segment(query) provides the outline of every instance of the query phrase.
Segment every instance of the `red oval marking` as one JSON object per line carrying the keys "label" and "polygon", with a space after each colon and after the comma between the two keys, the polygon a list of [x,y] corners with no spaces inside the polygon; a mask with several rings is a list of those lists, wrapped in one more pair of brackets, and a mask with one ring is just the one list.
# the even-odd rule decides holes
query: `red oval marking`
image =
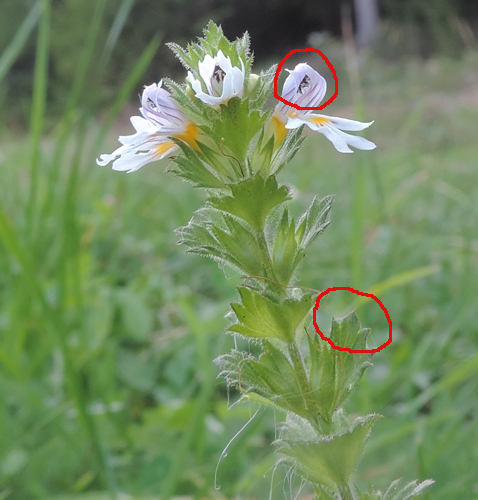
{"label": "red oval marking", "polygon": [[[388,346],[392,341],[392,322],[388,311],[380,300],[375,295],[358,291],[349,287],[333,287],[327,289],[319,295],[316,301],[316,304],[313,310],[313,323],[316,330],[322,339],[328,342],[334,349],[354,353],[373,353],[378,352]],[[316,320],[316,311],[318,310],[320,301],[324,296],[333,291],[337,291],[339,290],[346,290],[361,296],[372,298],[380,307],[384,313],[389,325],[389,336],[387,341],[376,349],[355,350],[348,348],[343,348],[334,344],[331,339],[327,337],[321,332]]]}
{"label": "red oval marking", "polygon": [[[279,100],[283,103],[292,107],[299,110],[321,110],[327,106],[337,97],[338,93],[338,80],[335,69],[328,59],[320,50],[312,48],[306,48],[302,49],[295,49],[290,51],[287,56],[283,58],[279,64],[275,74],[274,81],[274,97]],[[287,59],[289,59],[292,54],[300,52],[308,52],[310,51],[314,52],[320,55],[331,71],[334,79],[335,85],[335,91],[332,97],[320,106],[316,107],[301,107],[291,102],[286,100],[279,96],[277,90],[277,86],[279,74],[283,66]]]}

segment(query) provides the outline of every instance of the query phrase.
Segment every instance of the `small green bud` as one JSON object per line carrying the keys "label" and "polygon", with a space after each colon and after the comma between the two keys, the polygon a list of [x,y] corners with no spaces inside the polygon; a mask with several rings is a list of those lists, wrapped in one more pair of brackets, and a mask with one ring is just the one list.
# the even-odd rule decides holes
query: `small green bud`
{"label": "small green bud", "polygon": [[247,83],[247,92],[248,94],[252,92],[257,85],[259,81],[260,78],[259,75],[252,73],[249,76]]}

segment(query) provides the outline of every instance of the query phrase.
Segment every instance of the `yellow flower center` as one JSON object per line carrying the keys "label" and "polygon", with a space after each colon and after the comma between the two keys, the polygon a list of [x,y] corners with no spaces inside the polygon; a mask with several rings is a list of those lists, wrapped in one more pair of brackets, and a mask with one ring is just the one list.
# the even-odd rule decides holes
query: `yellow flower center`
{"label": "yellow flower center", "polygon": [[180,139],[186,143],[192,148],[196,150],[200,149],[196,141],[199,134],[199,131],[197,127],[194,123],[189,123],[183,133],[174,134],[173,137]]}
{"label": "yellow flower center", "polygon": [[156,146],[155,151],[155,156],[159,158],[162,157],[167,154],[169,150],[173,149],[176,145],[173,141],[167,141]]}
{"label": "yellow flower center", "polygon": [[330,123],[332,122],[328,119],[324,117],[312,117],[308,118],[309,121],[319,125],[325,125]]}
{"label": "yellow flower center", "polygon": [[285,124],[277,115],[273,115],[272,118],[273,123],[275,130],[274,129],[275,138],[274,147],[276,147],[282,143],[286,136],[288,131],[285,126]]}

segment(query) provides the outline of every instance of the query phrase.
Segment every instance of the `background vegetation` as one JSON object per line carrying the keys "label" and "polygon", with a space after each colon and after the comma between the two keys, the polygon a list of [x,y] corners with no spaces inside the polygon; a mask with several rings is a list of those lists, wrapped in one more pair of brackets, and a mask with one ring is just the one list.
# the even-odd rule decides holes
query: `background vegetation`
{"label": "background vegetation", "polygon": [[[84,82],[85,96],[95,96],[95,105],[110,106],[138,57],[153,37],[162,40],[150,66],[145,70],[144,81],[153,82],[165,76],[180,76],[182,68],[164,43],[171,41],[182,44],[201,35],[202,29],[210,18],[222,23],[226,36],[233,39],[249,31],[254,41],[256,60],[262,64],[279,59],[291,49],[310,45],[310,34],[325,33],[337,37],[341,37],[343,8],[354,5],[355,0],[328,1],[324,0],[195,0],[107,0],[100,20],[96,53]],[[374,0],[379,7],[382,20],[382,33],[373,46],[374,52],[385,60],[402,60],[408,56],[428,57],[437,53],[458,58],[465,48],[473,47],[476,42],[474,33],[478,32],[478,3],[474,0]],[[48,116],[58,116],[62,110],[75,74],[78,56],[85,44],[85,31],[98,4],[97,0],[51,0],[51,26],[49,39],[48,92]],[[28,123],[33,81],[33,71],[36,51],[35,38],[30,36],[4,79],[0,94],[0,107],[6,111],[0,117],[0,126],[23,127]],[[0,7],[0,53],[4,50],[38,0],[2,0]],[[99,72],[103,75],[99,80],[95,75]]]}
{"label": "background vegetation", "polygon": [[[233,405],[236,395],[227,393],[211,360],[235,342],[223,333],[237,275],[225,281],[214,263],[183,253],[172,231],[187,222],[200,203],[200,193],[164,172],[169,162],[148,166],[132,176],[96,167],[94,157],[115,147],[117,134],[130,131],[126,117],[137,112],[128,102],[147,83],[165,74],[163,60],[179,75],[177,62],[157,49],[164,40],[182,41],[196,34],[211,14],[227,21],[231,5],[209,3],[201,18],[183,2],[158,2],[152,10],[147,2],[65,1],[16,2],[4,0],[0,6],[0,77],[3,114],[0,147],[0,500],[111,498],[163,499],[172,494],[203,498],[268,498],[274,461],[270,448],[280,416],[262,410],[238,435],[220,461],[221,452],[255,412],[255,408]],[[393,344],[375,356],[374,365],[347,406],[350,413],[382,412],[366,452],[360,476],[382,488],[396,477],[438,480],[428,498],[467,500],[478,496],[476,468],[478,461],[478,330],[476,324],[476,299],[478,291],[477,166],[478,54],[470,37],[469,48],[452,59],[436,44],[431,58],[405,57],[395,49],[412,25],[385,25],[378,52],[347,60],[344,46],[328,37],[321,45],[337,69],[340,85],[338,98],[327,111],[333,115],[376,119],[369,136],[379,145],[377,151],[340,156],[324,138],[312,137],[281,179],[295,187],[294,208],[303,211],[314,194],[336,194],[331,225],[315,244],[315,253],[301,271],[302,285],[318,289],[345,285],[376,292],[387,307],[394,323]],[[372,328],[377,344],[385,333],[384,316],[369,303],[358,310],[362,323]],[[282,473],[277,471],[271,497],[284,499]],[[350,303],[349,296],[326,304],[331,315]],[[464,37],[450,35],[447,46],[461,48]],[[436,2],[435,6],[466,8],[468,4]],[[423,14],[418,21],[432,27],[431,18]],[[409,1],[405,5],[412,10],[423,4]],[[383,2],[384,12],[397,4]],[[359,86],[353,65],[358,63]],[[219,489],[214,489],[216,467]]]}

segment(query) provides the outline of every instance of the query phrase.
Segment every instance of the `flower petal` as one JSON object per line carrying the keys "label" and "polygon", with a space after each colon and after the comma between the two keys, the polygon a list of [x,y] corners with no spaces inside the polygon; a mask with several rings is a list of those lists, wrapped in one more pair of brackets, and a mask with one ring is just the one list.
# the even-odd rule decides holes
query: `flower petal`
{"label": "flower petal", "polygon": [[198,68],[199,74],[206,87],[206,91],[203,90],[202,83],[189,72],[187,80],[195,92],[195,96],[203,102],[217,109],[222,104],[226,104],[233,96],[242,96],[244,89],[244,76],[245,72],[243,60],[241,60],[241,68],[232,65],[230,58],[225,56],[221,49],[214,58],[207,54],[202,62],[198,62]]}
{"label": "flower petal", "polygon": [[325,137],[330,140],[336,149],[336,150],[342,153],[354,153],[348,146],[347,142],[344,137],[343,137],[338,134],[338,130],[332,127],[323,127],[320,131]]}
{"label": "flower petal", "polygon": [[226,103],[230,98],[234,96],[234,80],[233,82],[234,77],[232,73],[230,71],[228,74],[227,72],[223,82],[223,86],[222,93],[220,98],[222,103]]}
{"label": "flower petal", "polygon": [[[340,130],[353,131],[359,131],[363,130],[367,128],[375,122],[373,121],[367,123],[343,118],[335,117],[312,113],[304,116],[309,122],[314,123],[318,126],[322,126],[327,123],[331,123],[335,127]],[[319,130],[316,127],[315,130]]]}
{"label": "flower petal", "polygon": [[[362,130],[372,124],[370,123],[365,123],[349,120],[310,113],[304,114],[294,113],[289,116],[285,128],[292,129],[298,128],[303,125],[307,125],[311,129],[320,133],[330,140],[338,151],[344,153],[350,153],[354,152],[348,147],[351,146],[363,150],[370,150],[376,147],[374,143],[362,137],[345,133],[339,128],[341,127],[347,130]],[[335,126],[335,123],[339,123],[339,127]]]}
{"label": "flower petal", "polygon": [[290,116],[285,125],[286,130],[287,129],[295,129],[300,127],[306,124],[310,126],[308,122],[306,122],[303,118],[299,117],[296,117],[292,118]]}
{"label": "flower petal", "polygon": [[198,63],[198,68],[199,74],[206,86],[208,93],[212,95],[213,91],[211,83],[211,79],[214,72],[215,66],[215,62],[213,58],[208,54],[204,57],[204,60]]}
{"label": "flower petal", "polygon": [[123,154],[113,162],[112,167],[113,170],[122,171],[126,171],[129,173],[137,170],[148,163],[160,160],[171,154],[178,147],[175,143],[167,139],[161,142],[160,142],[148,151],[139,151],[131,150],[124,154]]}
{"label": "flower petal", "polygon": [[321,133],[331,141],[339,152],[345,152],[349,153],[354,152],[347,146],[351,146],[357,149],[364,150],[371,150],[376,148],[376,145],[372,142],[360,136],[355,136],[341,131],[331,125],[327,125],[318,130]]}
{"label": "flower petal", "polygon": [[282,97],[286,100],[301,107],[317,107],[323,99],[326,93],[327,87],[326,80],[316,71],[306,63],[300,63],[291,72],[289,69],[289,75],[284,83]]}
{"label": "flower petal", "polygon": [[153,124],[161,127],[166,126],[180,127],[185,122],[186,118],[176,102],[169,92],[161,88],[162,82],[158,84],[154,84],[145,87],[142,96],[142,106],[140,110],[146,120]]}
{"label": "flower petal", "polygon": [[242,70],[236,67],[232,68],[233,85],[234,95],[238,96],[242,96],[244,91],[244,75],[245,71],[244,66],[241,59]]}
{"label": "flower petal", "polygon": [[137,132],[141,132],[146,131],[151,125],[150,121],[149,123],[145,118],[138,116],[133,116],[129,118],[133,126]]}
{"label": "flower petal", "polygon": [[232,72],[233,68],[230,58],[225,56],[221,49],[219,51],[215,58],[215,63],[219,66],[220,66],[223,71],[227,73]]}

